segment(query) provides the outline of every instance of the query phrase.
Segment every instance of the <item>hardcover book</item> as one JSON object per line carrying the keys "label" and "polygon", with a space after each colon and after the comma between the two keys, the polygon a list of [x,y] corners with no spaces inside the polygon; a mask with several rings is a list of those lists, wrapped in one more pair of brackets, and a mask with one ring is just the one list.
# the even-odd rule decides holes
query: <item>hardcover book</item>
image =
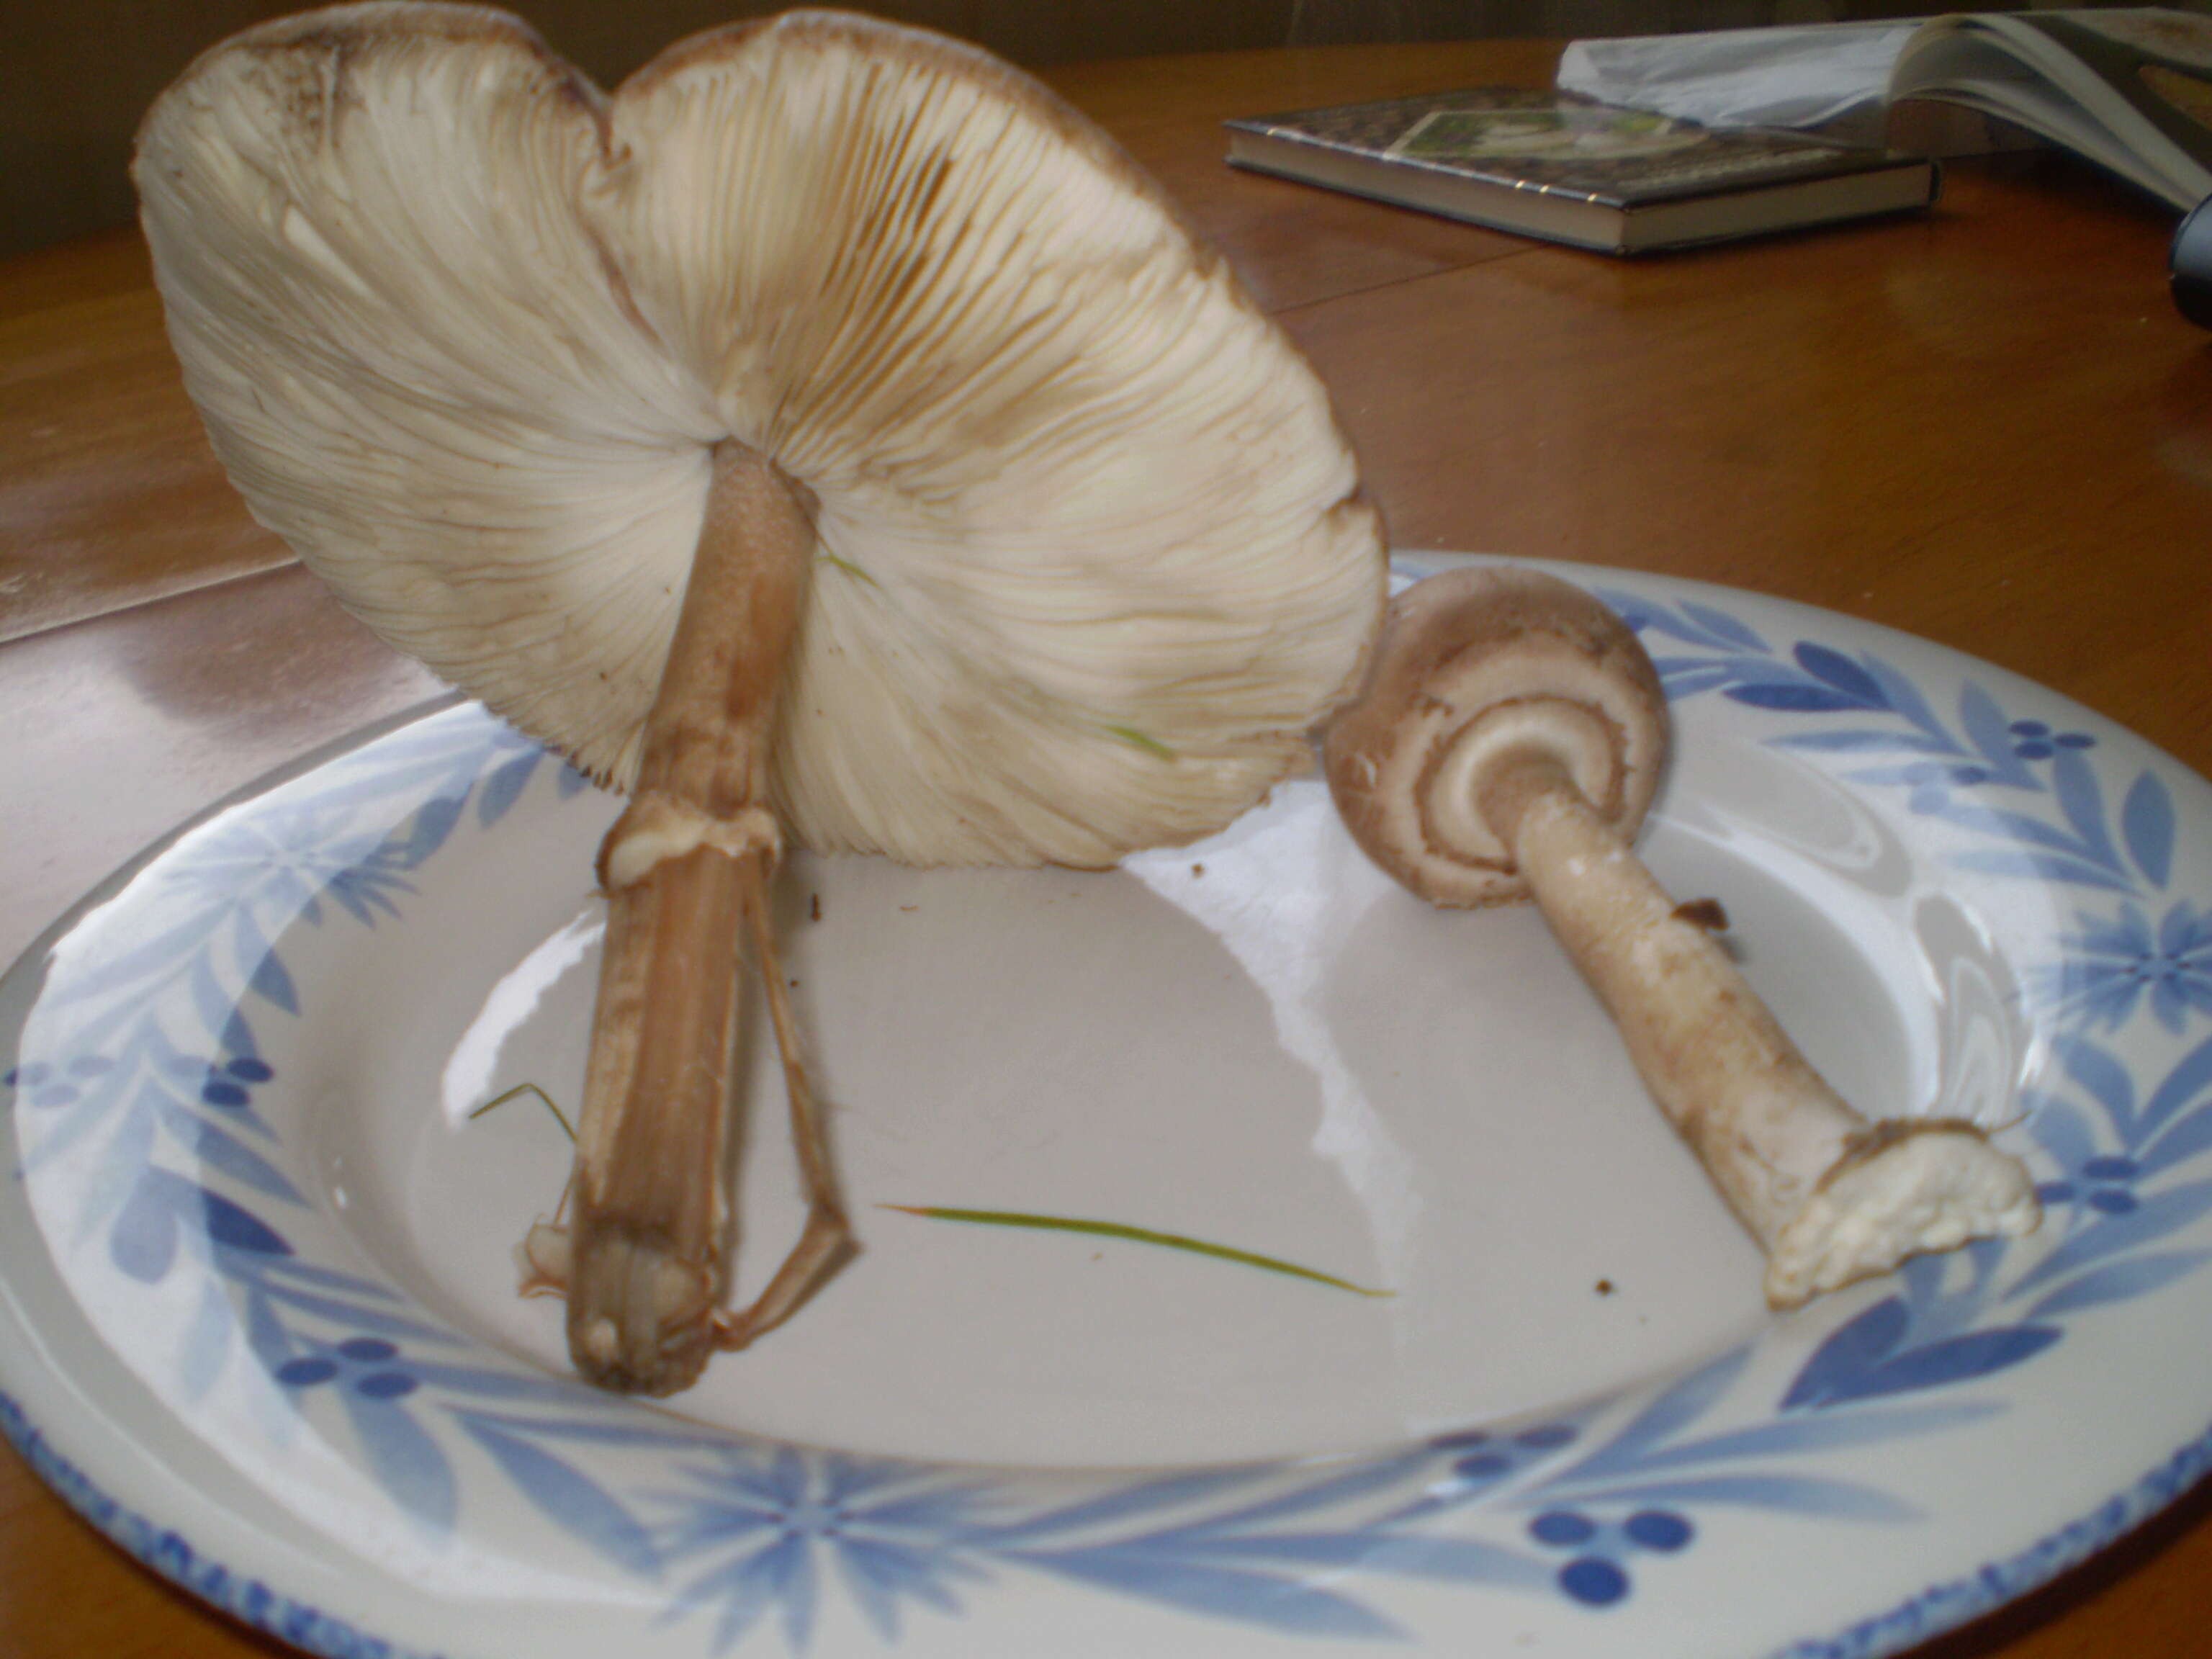
{"label": "hardcover book", "polygon": [[1939,189],[1935,163],[1922,156],[1848,146],[1778,130],[1720,129],[1547,92],[1489,88],[1229,121],[1231,163],[1498,228],[1604,252],[1631,253],[1717,241],[1927,206]]}

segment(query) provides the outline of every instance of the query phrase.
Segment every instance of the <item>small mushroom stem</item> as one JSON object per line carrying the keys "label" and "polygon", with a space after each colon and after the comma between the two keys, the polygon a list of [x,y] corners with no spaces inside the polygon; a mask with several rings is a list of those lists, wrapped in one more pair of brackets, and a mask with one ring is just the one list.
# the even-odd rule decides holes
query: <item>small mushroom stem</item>
{"label": "small mushroom stem", "polygon": [[1770,1259],[1765,1291],[1773,1306],[1790,1306],[1855,1278],[1890,1268],[1907,1253],[1951,1248],[1985,1231],[2019,1232],[2034,1224],[2034,1200],[2015,1162],[1989,1146],[1973,1127],[1951,1119],[1905,1119],[1874,1125],[1844,1102],[1808,1062],[1698,915],[1685,913],[1635,855],[1618,830],[1585,800],[1558,757],[1534,750],[1499,755],[1477,784],[1478,809],[1511,854],[1554,934],[1607,1007],[1647,1089]]}
{"label": "small mushroom stem", "polygon": [[1908,1255],[2031,1231],[2040,1216],[2024,1168],[1963,1121],[1909,1117],[1872,1123],[1842,1100],[1808,1064],[1714,936],[1717,904],[1678,905],[1631,850],[1667,745],[1664,704],[1656,674],[1632,633],[1589,596],[1552,579],[1519,571],[1471,570],[1419,584],[1398,600],[1367,693],[1333,726],[1327,741],[1330,784],[1347,826],[1371,857],[1415,892],[1444,904],[1474,906],[1533,895],[1553,932],[1612,1015],[1637,1072],[1729,1205],[1767,1253],[1765,1297],[1778,1309],[1893,1267]]}
{"label": "small mushroom stem", "polygon": [[749,936],[770,995],[813,1212],[801,1247],[803,1282],[771,1286],[787,1313],[848,1240],[796,1045],[768,917],[768,881],[778,851],[775,824],[760,805],[782,671],[800,613],[814,535],[804,502],[772,463],[741,443],[717,446],[708,509],[677,629],[646,729],[637,787],[599,854],[611,908],[579,1130],[567,1326],[573,1361],[588,1379],[608,1389],[663,1395],[688,1387],[728,1334],[722,1309],[734,1220],[731,1095],[738,1065],[742,944]]}

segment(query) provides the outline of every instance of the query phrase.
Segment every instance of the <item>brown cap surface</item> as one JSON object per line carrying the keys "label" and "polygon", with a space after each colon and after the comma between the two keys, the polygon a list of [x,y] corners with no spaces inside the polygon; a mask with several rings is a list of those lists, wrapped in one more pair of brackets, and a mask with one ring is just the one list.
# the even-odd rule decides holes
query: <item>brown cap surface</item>
{"label": "brown cap surface", "polygon": [[1467,567],[1416,583],[1390,603],[1382,639],[1362,693],[1328,728],[1325,767],[1340,813],[1355,840],[1381,866],[1416,893],[1442,905],[1468,908],[1524,897],[1510,853],[1482,817],[1476,782],[1496,757],[1531,746],[1557,754],[1568,765],[1583,795],[1626,837],[1632,837],[1655,794],[1664,767],[1668,732],[1663,690],[1640,642],[1613,611],[1578,587],[1540,572],[1504,566]]}

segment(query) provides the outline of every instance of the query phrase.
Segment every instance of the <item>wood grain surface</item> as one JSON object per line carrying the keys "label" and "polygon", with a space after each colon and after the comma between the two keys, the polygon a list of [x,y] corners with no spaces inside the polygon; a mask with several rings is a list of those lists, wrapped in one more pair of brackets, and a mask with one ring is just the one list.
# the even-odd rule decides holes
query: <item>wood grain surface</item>
{"label": "wood grain surface", "polygon": [[[1169,185],[1321,367],[1400,544],[1539,555],[1707,578],[1802,599],[1933,638],[2033,677],[2142,732],[2197,769],[2212,771],[2212,339],[2178,319],[2165,294],[2166,218],[2106,181],[2053,156],[1960,163],[1932,215],[1631,263],[1547,247],[1225,168],[1218,121],[1231,116],[1485,82],[1545,82],[1556,49],[1509,43],[1248,52],[1083,66],[1053,78]],[[159,834],[282,763],[435,695],[436,686],[355,625],[244,512],[205,447],[170,362],[142,251],[118,234],[0,264],[0,961],[13,957],[76,895]],[[231,1659],[283,1650],[176,1594],[101,1540],[9,1453],[0,1452],[0,1652],[15,1659]],[[1921,1650],[1919,1659],[2177,1659],[2212,1651],[2212,1502],[2200,1491],[2109,1553],[2027,1600]]]}

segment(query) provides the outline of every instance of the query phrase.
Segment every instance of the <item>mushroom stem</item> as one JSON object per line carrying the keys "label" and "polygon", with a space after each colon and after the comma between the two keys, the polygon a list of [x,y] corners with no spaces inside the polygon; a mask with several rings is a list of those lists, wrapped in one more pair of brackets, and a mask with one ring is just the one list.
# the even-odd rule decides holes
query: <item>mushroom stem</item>
{"label": "mushroom stem", "polygon": [[1531,572],[1472,569],[1420,584],[1399,599],[1367,693],[1331,728],[1327,744],[1330,783],[1348,828],[1380,865],[1417,893],[1448,905],[1480,905],[1533,895],[1552,930],[1612,1015],[1638,1074],[1739,1218],[1766,1251],[1765,1297],[1778,1309],[1894,1267],[1908,1255],[2031,1230],[2039,1218],[2033,1185],[2022,1166],[1963,1121],[1921,1118],[1869,1122],[1839,1097],[1808,1064],[1714,936],[1717,905],[1678,905],[1631,851],[1666,746],[1666,724],[1658,680],[1632,634],[1588,595]]}
{"label": "mushroom stem", "polygon": [[[778,851],[776,825],[760,805],[782,670],[800,615],[814,533],[802,499],[769,460],[742,444],[726,441],[714,451],[712,488],[683,607],[646,730],[633,800],[604,842],[599,863],[611,909],[579,1132],[568,1315],[571,1355],[583,1376],[606,1388],[661,1395],[689,1386],[724,1337],[719,1311],[727,1289],[734,1180],[730,1140],[739,1039],[741,942],[750,934],[774,1002],[781,988],[767,917],[767,882]],[[800,1156],[820,1217],[829,1178],[809,1095],[793,1093],[793,1118],[807,1120]],[[775,1021],[790,1076],[800,1078],[787,1014]],[[836,1252],[811,1251],[815,1273]]]}
{"label": "mushroom stem", "polygon": [[1584,799],[1560,757],[1536,747],[1499,754],[1474,783],[1478,811],[1510,853],[1553,932],[1612,1015],[1638,1075],[1733,1210],[1768,1254],[1765,1297],[1778,1309],[1895,1266],[1909,1254],[1953,1248],[1975,1237],[2026,1232],[2038,1218],[2033,1192],[2015,1160],[1990,1146],[1975,1127],[1955,1119],[1893,1119],[1875,1126],[1846,1103],[1808,1062],[1701,918],[1686,914],[1636,856],[1618,829]]}

